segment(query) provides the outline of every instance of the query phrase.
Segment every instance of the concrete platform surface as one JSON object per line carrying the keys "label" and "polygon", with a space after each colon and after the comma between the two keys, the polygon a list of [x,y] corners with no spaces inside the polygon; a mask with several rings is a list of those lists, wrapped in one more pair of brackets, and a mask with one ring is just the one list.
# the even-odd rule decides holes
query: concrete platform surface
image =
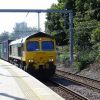
{"label": "concrete platform surface", "polygon": [[65,100],[49,88],[35,78],[22,70],[11,64],[2,60],[0,60],[0,100]]}

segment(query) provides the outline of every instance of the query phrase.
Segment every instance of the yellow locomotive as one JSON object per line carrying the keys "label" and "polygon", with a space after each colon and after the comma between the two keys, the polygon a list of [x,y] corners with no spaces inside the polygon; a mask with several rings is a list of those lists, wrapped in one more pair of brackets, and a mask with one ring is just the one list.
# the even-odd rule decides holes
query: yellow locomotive
{"label": "yellow locomotive", "polygon": [[55,72],[56,66],[55,67],[56,57],[56,46],[55,39],[51,36],[42,32],[38,32],[38,33],[32,35],[24,38],[13,41],[9,43],[9,61],[12,63],[17,63],[19,67],[32,74],[39,78],[43,77],[44,78],[48,78],[53,76]]}

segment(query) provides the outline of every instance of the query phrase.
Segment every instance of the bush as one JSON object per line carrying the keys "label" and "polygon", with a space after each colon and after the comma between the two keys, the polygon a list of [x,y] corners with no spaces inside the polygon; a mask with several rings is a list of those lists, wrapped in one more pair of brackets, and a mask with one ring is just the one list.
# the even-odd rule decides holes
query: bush
{"label": "bush", "polygon": [[80,70],[81,66],[82,66],[81,63],[82,62],[76,62],[78,61],[74,62],[72,66],[79,70]]}
{"label": "bush", "polygon": [[69,60],[69,57],[68,56],[64,54],[60,54],[59,57],[60,61],[63,62],[66,60]]}
{"label": "bush", "polygon": [[100,62],[100,42],[96,43],[94,46],[93,44],[93,48],[92,46],[93,50],[97,51],[97,55],[98,54],[96,58],[96,61],[99,62]]}
{"label": "bush", "polygon": [[96,29],[92,31],[92,33],[91,37],[93,42],[95,43],[100,42],[100,29],[98,28],[96,28]]}
{"label": "bush", "polygon": [[76,62],[75,65],[77,65],[78,69],[81,70],[87,67],[87,65],[90,65],[88,64],[93,63],[98,55],[98,52],[96,50],[93,50],[89,51],[83,51],[79,53],[76,57],[75,62]]}
{"label": "bush", "polygon": [[92,46],[93,50],[98,50],[100,53],[100,42],[96,43],[96,44]]}
{"label": "bush", "polygon": [[100,52],[96,58],[96,62],[100,62]]}

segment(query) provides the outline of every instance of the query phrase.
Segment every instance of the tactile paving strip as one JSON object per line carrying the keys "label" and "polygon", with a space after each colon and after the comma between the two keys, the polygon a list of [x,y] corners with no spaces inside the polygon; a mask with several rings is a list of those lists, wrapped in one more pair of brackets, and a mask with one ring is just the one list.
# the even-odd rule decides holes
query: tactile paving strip
{"label": "tactile paving strip", "polygon": [[[26,82],[20,77],[15,77],[15,79],[21,89],[24,94],[26,98],[26,100],[39,100],[39,99],[35,94],[31,88],[26,84],[28,83],[24,83]],[[8,71],[13,75],[17,76],[17,74],[11,70]]]}

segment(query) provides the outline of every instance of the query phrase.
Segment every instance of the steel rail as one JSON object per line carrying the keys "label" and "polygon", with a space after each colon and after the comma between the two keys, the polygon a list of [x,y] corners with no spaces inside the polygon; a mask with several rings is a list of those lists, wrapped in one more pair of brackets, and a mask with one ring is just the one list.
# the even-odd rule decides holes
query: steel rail
{"label": "steel rail", "polygon": [[61,76],[62,77],[70,80],[76,82],[76,83],[84,86],[92,89],[98,91],[96,92],[100,92],[100,81],[99,81],[85,77],[74,74],[68,72],[62,71],[57,69],[56,71],[56,75],[59,76]]}
{"label": "steel rail", "polygon": [[89,99],[80,94],[66,87],[59,83],[58,83],[55,81],[51,79],[50,80],[51,82],[59,86],[59,89],[67,93],[68,95],[68,93],[73,96],[75,100],[77,99],[78,100],[87,100]]}

